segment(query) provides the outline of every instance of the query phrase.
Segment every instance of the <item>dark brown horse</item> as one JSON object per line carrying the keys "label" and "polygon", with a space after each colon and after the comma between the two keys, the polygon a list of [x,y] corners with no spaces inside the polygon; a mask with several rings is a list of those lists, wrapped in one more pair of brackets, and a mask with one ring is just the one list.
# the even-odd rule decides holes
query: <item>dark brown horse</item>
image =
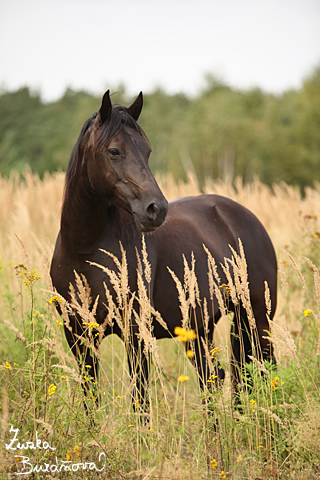
{"label": "dark brown horse", "polygon": [[[114,260],[99,249],[103,249],[121,259],[120,242],[127,254],[129,285],[132,293],[137,291],[137,265],[136,248],[141,251],[142,236],[145,231],[148,256],[152,269],[152,278],[149,290],[151,304],[161,315],[168,329],[154,319],[153,334],[157,339],[172,335],[176,326],[181,326],[181,315],[176,285],[167,267],[173,271],[183,284],[184,277],[183,253],[190,265],[192,252],[196,260],[195,268],[201,299],[208,298],[209,318],[209,337],[212,341],[214,326],[221,316],[216,298],[210,301],[207,259],[203,244],[207,247],[216,261],[218,272],[222,283],[228,283],[220,264],[227,258],[231,258],[230,245],[238,252],[240,237],[246,255],[251,301],[256,324],[255,334],[258,340],[261,357],[273,360],[273,351],[265,332],[269,327],[264,295],[264,281],[269,284],[271,299],[271,311],[268,317],[273,318],[276,306],[277,270],[275,253],[268,235],[259,220],[247,209],[231,200],[217,195],[204,195],[179,199],[168,204],[149,169],[148,160],[151,149],[145,134],[137,123],[142,107],[142,93],[129,108],[112,105],[108,90],[103,98],[100,111],[85,122],[71,156],[67,171],[60,232],[58,236],[52,261],[51,274],[54,287],[65,299],[70,300],[69,289],[70,284],[76,285],[74,271],[84,275],[90,285],[93,299],[99,296],[95,319],[98,324],[103,324],[108,313],[104,285],[105,281],[116,302],[116,296],[108,275],[87,261],[115,269]],[[147,358],[139,346],[139,329],[134,315],[131,319],[132,334],[128,356],[130,371],[137,379],[136,389],[144,400],[148,379]],[[71,349],[78,359],[91,367],[88,373],[94,379],[97,375],[97,359],[86,345],[77,340],[84,331],[82,320],[76,312],[69,316],[72,331],[65,327],[66,338]],[[253,351],[246,309],[239,306],[237,318],[233,323],[231,339],[235,364],[241,361],[242,351],[247,362]],[[190,326],[197,331],[199,341],[194,342],[195,354],[194,361],[198,368],[201,388],[205,388],[210,372],[206,353],[201,338],[205,336],[199,305],[197,315],[192,317]],[[121,338],[121,331],[115,321],[113,327],[107,326],[104,335],[115,333]],[[224,375],[221,368],[218,373],[221,379]],[[235,310],[231,301],[228,309]],[[194,318],[199,320],[196,326]]]}

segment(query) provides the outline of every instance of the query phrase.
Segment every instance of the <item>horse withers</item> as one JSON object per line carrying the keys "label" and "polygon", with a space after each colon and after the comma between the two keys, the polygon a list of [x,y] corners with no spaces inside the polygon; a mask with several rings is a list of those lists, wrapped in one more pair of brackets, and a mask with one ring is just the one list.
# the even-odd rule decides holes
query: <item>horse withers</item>
{"label": "horse withers", "polygon": [[[272,346],[266,334],[276,309],[277,269],[274,248],[266,231],[258,219],[248,210],[230,199],[216,195],[204,195],[182,198],[168,204],[149,168],[148,161],[151,150],[147,137],[137,123],[143,104],[142,92],[130,107],[112,105],[108,90],[103,97],[100,110],[85,122],[75,145],[67,168],[60,231],[57,239],[51,266],[51,275],[54,287],[63,298],[71,302],[70,286],[77,288],[74,272],[85,277],[90,287],[92,299],[97,301],[94,306],[95,323],[105,325],[104,336],[114,333],[123,339],[123,332],[117,323],[106,319],[110,313],[107,307],[105,284],[116,303],[117,294],[106,271],[116,269],[114,258],[121,259],[122,251],[126,252],[129,285],[131,292],[138,292],[137,252],[141,252],[142,239],[144,232],[152,275],[148,288],[149,300],[153,309],[161,314],[163,323],[153,319],[152,333],[156,339],[173,336],[175,327],[181,326],[181,312],[176,284],[170,270],[182,284],[184,277],[183,254],[189,265],[195,257],[195,273],[198,283],[199,301],[187,327],[196,330],[198,338],[193,345],[195,355],[193,361],[198,370],[200,387],[206,389],[212,367],[208,361],[208,352],[202,339],[212,341],[214,326],[222,315],[216,296],[207,302],[209,321],[204,327],[201,305],[204,299],[210,299],[210,288],[208,282],[208,258],[204,245],[215,260],[221,284],[229,283],[221,264],[231,256],[230,246],[238,253],[240,238],[245,252],[252,310],[255,321],[254,334],[256,345],[252,340],[247,309],[238,304],[231,332],[231,339],[235,381],[240,382],[240,370],[235,367],[250,360],[249,356],[258,351],[261,359],[274,360]],[[137,315],[132,314],[130,320],[130,341],[127,348],[130,373],[136,384],[135,392],[144,402],[148,383],[148,366],[146,349],[142,348]],[[68,325],[65,325],[65,334],[70,348],[81,364],[88,366],[87,375],[97,381],[98,363],[94,350],[78,338],[86,335],[86,327],[78,311],[69,312]],[[265,281],[270,289],[271,310],[267,312],[265,301]],[[139,304],[135,301],[132,308],[139,314]],[[235,307],[229,298],[228,309],[235,311]],[[218,377],[223,378],[224,372],[218,368]],[[104,271],[91,264],[104,265]],[[95,336],[96,347],[100,336]]]}

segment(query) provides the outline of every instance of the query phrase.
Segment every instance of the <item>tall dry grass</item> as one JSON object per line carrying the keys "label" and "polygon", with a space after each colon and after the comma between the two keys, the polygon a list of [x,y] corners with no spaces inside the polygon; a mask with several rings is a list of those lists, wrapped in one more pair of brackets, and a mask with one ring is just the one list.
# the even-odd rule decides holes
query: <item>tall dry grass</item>
{"label": "tall dry grass", "polygon": [[[61,321],[53,308],[48,276],[48,263],[58,230],[64,178],[63,174],[48,175],[42,180],[28,171],[22,181],[14,174],[8,179],[0,179],[0,264],[0,321],[4,335],[0,343],[0,361],[2,365],[1,430],[2,439],[8,440],[9,424],[19,425],[25,437],[37,430],[57,447],[60,457],[89,461],[99,448],[108,454],[107,477],[92,474],[86,478],[191,478],[265,478],[319,478],[320,464],[319,442],[315,440],[320,432],[319,365],[317,354],[319,348],[320,276],[317,267],[320,260],[319,187],[307,189],[303,197],[296,188],[284,184],[267,187],[256,180],[254,184],[244,185],[238,179],[235,184],[207,181],[205,192],[228,196],[253,211],[265,226],[273,241],[280,263],[279,304],[271,334],[278,362],[278,371],[254,358],[246,381],[253,382],[252,388],[241,391],[241,414],[234,410],[231,399],[229,338],[230,316],[226,315],[216,333],[217,349],[213,352],[207,351],[208,360],[220,361],[226,369],[227,376],[222,388],[205,393],[206,405],[215,412],[213,417],[203,412],[196,376],[178,339],[155,343],[150,326],[150,307],[143,281],[137,293],[141,306],[138,322],[141,334],[152,357],[150,391],[150,424],[143,426],[139,421],[139,404],[137,399],[136,412],[132,412],[131,399],[133,384],[129,379],[125,347],[112,335],[101,344],[100,404],[97,411],[93,395],[87,401],[91,415],[85,416],[82,407],[82,378],[78,373],[76,364],[65,343]],[[120,295],[116,306],[106,291],[109,307],[128,340],[131,333],[125,330],[132,305],[126,282],[125,251],[122,258],[115,261],[115,274],[107,271]],[[169,176],[157,180],[169,200],[183,196],[200,194],[196,180],[191,174],[187,183],[177,183]],[[193,274],[193,267],[185,264],[185,285],[179,287],[190,296],[182,302],[183,327],[188,329],[188,313],[196,299],[196,279]],[[80,295],[73,294],[73,308],[79,311],[89,324],[94,322],[89,306],[89,291],[84,279],[77,279]],[[11,455],[1,448],[3,474],[19,471]],[[138,263],[140,278],[151,279],[146,251],[143,247],[143,254]],[[221,309],[226,309],[225,299],[217,288]],[[230,281],[231,295],[241,293]],[[93,332],[88,324],[88,349]],[[93,393],[99,388],[88,380]],[[41,463],[41,454],[30,453]],[[97,426],[91,425],[93,415]]]}

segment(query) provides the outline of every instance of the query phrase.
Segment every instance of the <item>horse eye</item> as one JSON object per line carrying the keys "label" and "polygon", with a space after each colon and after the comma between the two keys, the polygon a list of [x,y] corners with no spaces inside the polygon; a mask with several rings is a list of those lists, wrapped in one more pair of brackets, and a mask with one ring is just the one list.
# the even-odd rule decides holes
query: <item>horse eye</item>
{"label": "horse eye", "polygon": [[110,148],[112,149],[109,149],[108,153],[109,151],[109,153],[112,157],[116,157],[120,156],[120,153],[119,149],[115,148]]}

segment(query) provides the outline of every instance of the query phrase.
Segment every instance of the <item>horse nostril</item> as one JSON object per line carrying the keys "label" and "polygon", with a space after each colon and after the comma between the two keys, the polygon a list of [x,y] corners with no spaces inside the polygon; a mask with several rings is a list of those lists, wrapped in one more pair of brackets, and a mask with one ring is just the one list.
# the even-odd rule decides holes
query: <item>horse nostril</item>
{"label": "horse nostril", "polygon": [[160,211],[160,208],[154,203],[150,203],[146,208],[147,216],[152,220],[156,220]]}

